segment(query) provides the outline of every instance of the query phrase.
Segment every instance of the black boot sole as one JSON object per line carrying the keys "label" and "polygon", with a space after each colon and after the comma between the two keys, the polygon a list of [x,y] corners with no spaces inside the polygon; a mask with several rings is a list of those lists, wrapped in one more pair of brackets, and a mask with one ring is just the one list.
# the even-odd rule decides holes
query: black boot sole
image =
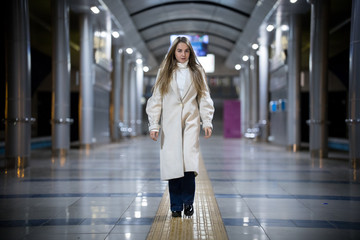
{"label": "black boot sole", "polygon": [[172,211],[172,217],[181,217],[181,211]]}

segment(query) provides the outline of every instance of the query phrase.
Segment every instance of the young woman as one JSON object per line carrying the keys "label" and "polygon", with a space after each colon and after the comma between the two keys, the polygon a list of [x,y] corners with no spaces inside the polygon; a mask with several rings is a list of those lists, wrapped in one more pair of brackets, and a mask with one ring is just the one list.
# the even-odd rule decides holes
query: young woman
{"label": "young woman", "polygon": [[202,127],[205,132],[205,138],[211,137],[212,133],[212,120],[214,112],[213,102],[210,96],[204,71],[197,59],[194,51],[188,38],[184,37],[177,37],[174,41],[168,53],[165,57],[159,69],[152,97],[148,99],[146,110],[148,116],[150,136],[156,142],[161,130],[160,168],[161,174],[161,180],[169,180],[169,188],[171,209],[173,217],[180,217],[183,210],[186,216],[192,216],[194,211],[193,206],[195,191],[195,177],[198,173],[200,152],[199,147],[200,117],[202,121]]}

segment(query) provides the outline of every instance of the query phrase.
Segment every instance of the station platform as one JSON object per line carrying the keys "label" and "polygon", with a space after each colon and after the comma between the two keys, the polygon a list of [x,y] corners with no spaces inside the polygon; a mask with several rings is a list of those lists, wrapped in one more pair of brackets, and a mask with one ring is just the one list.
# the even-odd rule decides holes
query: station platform
{"label": "station platform", "polygon": [[89,150],[71,149],[66,157],[52,157],[50,149],[37,149],[32,151],[31,161],[26,169],[10,170],[1,169],[0,180],[0,238],[6,240],[34,239],[38,240],[93,239],[99,240],[128,239],[208,239],[283,240],[360,239],[360,180],[356,178],[358,174],[350,169],[346,160],[336,158],[324,159],[311,159],[307,151],[292,153],[279,146],[242,139],[225,139],[221,136],[214,136],[209,139],[201,139],[202,162],[200,174],[196,179],[195,214],[190,218],[171,218],[167,188],[167,181],[160,181],[159,162],[159,144],[144,136],[124,140],[120,142],[98,146]]}

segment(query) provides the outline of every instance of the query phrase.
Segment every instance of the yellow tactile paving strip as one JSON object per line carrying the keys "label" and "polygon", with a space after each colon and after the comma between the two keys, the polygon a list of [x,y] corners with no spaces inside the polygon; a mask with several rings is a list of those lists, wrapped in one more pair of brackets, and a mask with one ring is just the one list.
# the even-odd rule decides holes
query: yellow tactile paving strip
{"label": "yellow tactile paving strip", "polygon": [[185,217],[179,218],[171,218],[170,203],[168,190],[166,190],[160,203],[160,205],[149,233],[146,240],[158,240],[162,239],[166,240],[185,239],[189,240],[192,239],[228,239],[227,235],[221,216],[213,191],[210,180],[209,179],[202,159],[200,162],[200,172],[196,179],[196,189],[194,207],[194,215],[190,218]]}

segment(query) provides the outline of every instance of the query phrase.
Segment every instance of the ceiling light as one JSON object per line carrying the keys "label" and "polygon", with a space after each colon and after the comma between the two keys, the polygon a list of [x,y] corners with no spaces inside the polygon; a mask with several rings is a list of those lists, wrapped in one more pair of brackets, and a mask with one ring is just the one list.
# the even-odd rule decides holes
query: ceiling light
{"label": "ceiling light", "polygon": [[109,34],[105,31],[100,31],[102,32],[98,31],[95,31],[94,33],[95,37],[102,38],[106,38],[108,35]]}
{"label": "ceiling light", "polygon": [[298,1],[296,0],[290,0],[290,3],[296,3]]}
{"label": "ceiling light", "polygon": [[91,10],[94,14],[98,14],[100,11],[98,7],[94,6],[93,6],[90,8]]}
{"label": "ceiling light", "polygon": [[241,69],[241,65],[240,64],[236,64],[235,67],[236,70],[240,70]]}
{"label": "ceiling light", "polygon": [[137,65],[138,64],[142,64],[143,62],[143,60],[139,58],[139,59],[136,60]]}
{"label": "ceiling light", "polygon": [[145,66],[144,65],[143,70],[144,72],[148,72],[149,71],[149,67]]}
{"label": "ceiling light", "polygon": [[259,45],[255,43],[253,44],[252,45],[252,49],[257,50],[259,47]]}
{"label": "ceiling light", "polygon": [[289,30],[289,26],[287,25],[282,25],[281,28],[282,31],[288,31]]}
{"label": "ceiling light", "polygon": [[246,55],[245,54],[242,58],[243,61],[248,61],[249,59],[250,58]]}
{"label": "ceiling light", "polygon": [[266,28],[267,31],[269,32],[273,31],[275,27],[273,25],[269,24]]}
{"label": "ceiling light", "polygon": [[127,47],[126,52],[131,55],[133,53],[133,49],[132,48],[128,48]]}
{"label": "ceiling light", "polygon": [[119,32],[115,31],[114,32],[113,30],[112,35],[114,38],[119,38],[120,36]]}

